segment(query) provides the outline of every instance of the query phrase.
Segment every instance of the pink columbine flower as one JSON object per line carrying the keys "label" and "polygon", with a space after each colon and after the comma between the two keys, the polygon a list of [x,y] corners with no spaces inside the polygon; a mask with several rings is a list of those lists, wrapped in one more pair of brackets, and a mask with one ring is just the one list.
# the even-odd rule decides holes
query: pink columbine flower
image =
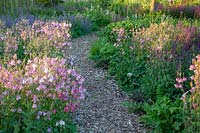
{"label": "pink columbine flower", "polygon": [[37,104],[33,104],[32,107],[33,109],[37,108]]}
{"label": "pink columbine flower", "polygon": [[191,93],[194,93],[195,91],[195,87],[192,87],[190,90]]}
{"label": "pink columbine flower", "polygon": [[191,76],[190,79],[193,80],[194,80],[194,76]]}
{"label": "pink columbine flower", "polygon": [[14,60],[11,60],[10,63],[11,66],[15,66],[16,65]]}
{"label": "pink columbine flower", "polygon": [[70,111],[70,106],[68,104],[64,109],[64,110],[66,113]]}
{"label": "pink columbine flower", "polygon": [[187,78],[184,77],[182,78],[183,82],[187,81]]}
{"label": "pink columbine flower", "polygon": [[192,106],[195,110],[197,108],[197,104],[193,103]]}
{"label": "pink columbine flower", "polygon": [[190,70],[192,71],[195,70],[195,66],[194,65],[190,65],[189,71]]}

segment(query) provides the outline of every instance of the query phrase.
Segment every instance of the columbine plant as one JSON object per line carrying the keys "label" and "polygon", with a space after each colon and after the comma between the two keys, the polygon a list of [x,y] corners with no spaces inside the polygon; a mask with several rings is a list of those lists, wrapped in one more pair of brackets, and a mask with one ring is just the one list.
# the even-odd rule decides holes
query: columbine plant
{"label": "columbine plant", "polygon": [[[0,132],[72,132],[72,126],[69,118],[69,114],[76,111],[79,106],[79,101],[84,98],[84,94],[85,90],[82,85],[85,79],[73,69],[69,69],[66,59],[57,56],[62,53],[65,48],[69,46],[70,36],[69,29],[71,25],[67,23],[61,23],[54,21],[42,22],[44,21],[35,21],[32,26],[27,20],[22,20],[11,28],[2,30],[2,37],[0,36],[3,41],[3,56],[0,62]],[[19,58],[18,55],[23,56],[25,57]]]}
{"label": "columbine plant", "polygon": [[[17,66],[21,63],[14,55],[13,59],[6,64],[7,67],[1,64],[0,71],[1,77],[0,75],[1,89],[0,93],[1,107],[2,107],[0,111],[1,116],[1,120],[0,124],[5,131],[9,131],[13,128],[8,122],[12,119],[11,116],[15,117],[14,122],[18,122],[18,128],[24,128],[28,127],[27,131],[34,131],[33,126],[29,127],[28,123],[23,122],[28,120],[35,121],[51,121],[59,118],[59,114],[62,114],[70,112],[74,112],[79,105],[79,100],[83,99],[85,90],[82,86],[84,79],[75,70],[66,68],[65,59],[51,58],[46,57],[42,58],[37,57],[32,60],[28,60],[27,66],[25,64],[21,70]],[[57,124],[52,122],[47,125],[53,128]],[[41,128],[37,131],[42,130]],[[47,126],[46,124],[42,126]]]}
{"label": "columbine plant", "polygon": [[[24,51],[24,53],[22,54],[28,55],[32,58],[39,56],[41,57],[46,55],[55,57],[62,53],[64,53],[65,48],[70,46],[70,40],[71,36],[69,30],[71,26],[71,24],[64,22],[60,23],[56,21],[46,21],[48,22],[37,20],[31,25],[29,21],[27,19],[23,19],[17,23],[10,28],[5,30],[3,40],[4,46],[5,56],[10,56],[11,58],[14,54],[16,52],[21,53],[19,52]],[[22,44],[24,46],[23,47],[19,49],[19,48]]]}
{"label": "columbine plant", "polygon": [[198,127],[200,126],[199,121],[200,123],[200,55],[198,55],[194,60],[193,58],[192,64],[189,69],[190,70],[194,73],[193,74],[190,78],[190,89],[184,88],[184,83],[187,79],[185,77],[181,78],[179,76],[176,80],[177,83],[175,85],[176,88],[180,89],[184,92],[181,98],[181,99],[184,103],[184,108],[185,108],[189,118],[186,124],[186,130],[193,131],[199,131]]}

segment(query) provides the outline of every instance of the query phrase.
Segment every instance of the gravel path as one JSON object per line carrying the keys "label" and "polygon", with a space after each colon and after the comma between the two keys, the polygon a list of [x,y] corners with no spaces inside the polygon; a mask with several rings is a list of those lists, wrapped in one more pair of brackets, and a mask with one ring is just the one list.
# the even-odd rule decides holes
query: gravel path
{"label": "gravel path", "polygon": [[88,60],[88,53],[92,42],[98,38],[93,32],[92,34],[79,38],[72,40],[72,49],[66,52],[74,58],[74,65],[76,69],[80,73],[85,77],[85,81],[84,86],[87,90],[86,99],[81,102],[81,107],[75,114],[74,119],[78,126],[79,133],[136,133],[140,133],[146,132],[142,126],[138,121],[138,116],[134,114],[128,114],[126,108],[121,105],[121,103],[128,100],[127,96],[121,92],[113,79],[108,79],[106,70],[99,69],[94,67],[94,62]]}

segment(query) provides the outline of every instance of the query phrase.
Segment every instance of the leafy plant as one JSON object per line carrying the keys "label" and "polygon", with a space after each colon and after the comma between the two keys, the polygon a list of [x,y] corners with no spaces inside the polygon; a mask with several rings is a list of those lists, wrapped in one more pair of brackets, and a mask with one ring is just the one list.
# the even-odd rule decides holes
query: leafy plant
{"label": "leafy plant", "polygon": [[146,123],[151,127],[153,128],[155,132],[172,133],[179,132],[183,131],[184,127],[185,118],[181,102],[182,101],[177,99],[175,102],[173,102],[168,98],[165,95],[164,97],[160,97],[155,104],[151,105],[147,104],[144,105],[144,109],[146,113],[145,115],[141,117],[141,120]]}
{"label": "leafy plant", "polygon": [[105,10],[103,9],[99,6],[95,7],[93,7],[88,10],[85,11],[83,15],[91,19],[92,22],[94,23],[95,29],[99,29],[100,27],[108,25],[111,21],[111,15],[108,10]]}
{"label": "leafy plant", "polygon": [[129,113],[135,113],[140,114],[144,113],[143,104],[142,103],[134,102],[123,102],[122,105],[128,108]]}
{"label": "leafy plant", "polygon": [[71,27],[72,33],[72,37],[74,37],[74,38],[79,36],[84,35],[93,31],[94,27],[94,23],[91,22],[90,18],[79,15],[73,16],[75,15],[68,15],[67,17],[68,21],[72,24],[72,29]]}
{"label": "leafy plant", "polygon": [[97,65],[98,66],[102,66],[106,68],[108,67],[109,63],[116,52],[116,51],[115,47],[114,47],[105,41],[105,39],[99,39],[101,40],[97,40],[92,46],[89,54],[89,58],[96,61]]}
{"label": "leafy plant", "polygon": [[7,28],[0,21],[0,36],[2,49],[1,53],[0,66],[0,106],[1,104],[0,113],[0,132],[71,132],[77,132],[76,126],[71,119],[71,115],[79,106],[79,100],[83,99],[85,90],[82,86],[84,80],[81,75],[77,73],[74,69],[69,68],[70,64],[67,64],[66,59],[63,58],[64,53],[63,49],[68,48],[71,35],[69,30],[71,26],[71,24],[65,22],[36,20],[33,22],[26,19],[21,19],[21,20],[11,26],[12,27]]}

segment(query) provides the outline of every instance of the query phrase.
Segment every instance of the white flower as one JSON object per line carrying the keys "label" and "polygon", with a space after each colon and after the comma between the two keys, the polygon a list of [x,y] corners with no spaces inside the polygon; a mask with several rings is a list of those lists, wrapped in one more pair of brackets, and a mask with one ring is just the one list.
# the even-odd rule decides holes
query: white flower
{"label": "white flower", "polygon": [[[32,64],[33,69],[35,70],[37,66],[36,64]],[[28,63],[32,62],[30,61],[29,59]]]}
{"label": "white flower", "polygon": [[32,77],[30,77],[26,80],[31,84],[33,83],[33,81]]}
{"label": "white flower", "polygon": [[61,126],[65,125],[65,122],[62,120],[60,120],[59,123]]}
{"label": "white flower", "polygon": [[51,82],[52,83],[54,79],[53,76],[50,76],[49,78],[49,82]]}
{"label": "white flower", "polygon": [[26,84],[26,79],[23,79],[22,84]]}
{"label": "white flower", "polygon": [[22,98],[18,95],[17,94],[16,99],[17,101],[21,99]]}
{"label": "white flower", "polygon": [[37,104],[33,104],[32,107],[32,108],[36,109],[34,108],[37,108]]}
{"label": "white flower", "polygon": [[127,75],[128,77],[132,77],[132,73],[128,73]]}
{"label": "white flower", "polygon": [[22,109],[20,108],[19,107],[17,112],[20,113],[22,112]]}
{"label": "white flower", "polygon": [[49,72],[48,68],[45,68],[44,71],[44,73],[48,73]]}
{"label": "white flower", "polygon": [[40,117],[38,114],[36,118],[37,119],[38,119],[39,121]]}
{"label": "white flower", "polygon": [[11,112],[16,112],[18,110],[14,109],[11,109]]}
{"label": "white flower", "polygon": [[60,125],[58,124],[60,123],[56,122],[56,126]]}
{"label": "white flower", "polygon": [[42,77],[39,81],[39,83],[44,83],[44,79]]}

